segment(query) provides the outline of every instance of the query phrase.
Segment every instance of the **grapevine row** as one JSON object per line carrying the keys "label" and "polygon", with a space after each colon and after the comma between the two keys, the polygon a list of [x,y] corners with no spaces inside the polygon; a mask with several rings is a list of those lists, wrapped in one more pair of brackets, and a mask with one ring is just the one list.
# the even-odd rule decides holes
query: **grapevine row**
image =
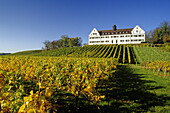
{"label": "grapevine row", "polygon": [[[111,59],[103,59],[97,60],[99,59],[79,58],[66,58],[44,57],[29,57],[23,56],[18,57],[13,56],[9,57],[0,57],[0,70],[2,70],[0,73],[0,85],[1,83],[0,90],[1,90],[0,95],[1,104],[1,109],[5,110],[6,109],[10,112],[29,112],[33,111],[38,112],[47,112],[46,110],[50,108],[54,110],[53,106],[60,103],[49,103],[51,102],[50,98],[56,99],[57,93],[59,91],[63,91],[71,94],[75,96],[76,100],[75,106],[77,106],[78,100],[80,96],[85,96],[87,100],[94,103],[98,103],[102,97],[103,99],[105,95],[100,95],[96,88],[97,84],[102,86],[102,80],[107,80],[112,74],[116,69],[116,63]],[[65,97],[66,99],[70,97]]]}

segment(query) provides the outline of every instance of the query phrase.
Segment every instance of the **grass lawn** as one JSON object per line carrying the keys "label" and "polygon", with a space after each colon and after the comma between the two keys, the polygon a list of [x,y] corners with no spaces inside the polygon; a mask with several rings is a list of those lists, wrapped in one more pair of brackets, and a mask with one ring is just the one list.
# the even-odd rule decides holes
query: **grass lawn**
{"label": "grass lawn", "polygon": [[[158,104],[159,102],[159,100],[157,104],[159,105],[152,106],[148,111],[152,111],[159,112],[164,113],[162,112],[169,113],[170,113],[170,76],[162,77],[164,76],[159,76],[156,74],[152,72],[154,71],[150,70],[146,70],[141,68],[139,68],[133,65],[130,66],[133,72],[134,73],[139,74],[142,78],[140,79],[145,81],[147,82],[143,84],[146,86],[148,86],[148,88],[146,88],[146,91],[150,92],[152,94],[156,95],[157,97],[161,97],[160,100],[161,98],[160,102],[162,101],[164,105]],[[163,75],[163,73],[160,74]]]}
{"label": "grass lawn", "polygon": [[169,108],[170,102],[170,77],[164,77],[153,74],[153,72],[149,70],[147,70],[137,67],[133,65],[119,65],[118,67],[118,71],[108,80],[110,81],[105,81],[105,87],[101,88],[99,88],[100,93],[106,95],[106,98],[97,106],[101,109],[95,109],[99,111],[96,112],[111,112],[109,113],[116,112],[154,112],[169,113],[170,111],[170,106]]}

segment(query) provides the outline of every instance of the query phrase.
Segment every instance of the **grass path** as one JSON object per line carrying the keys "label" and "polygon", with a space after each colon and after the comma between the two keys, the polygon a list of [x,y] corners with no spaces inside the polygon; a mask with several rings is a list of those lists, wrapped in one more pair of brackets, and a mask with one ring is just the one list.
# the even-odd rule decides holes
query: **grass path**
{"label": "grass path", "polygon": [[[155,95],[150,98],[155,97],[154,96],[159,98],[159,99],[163,98],[160,101],[161,104],[161,101],[164,101],[164,105],[157,105],[153,106],[148,109],[148,112],[154,111],[155,112],[159,112],[157,113],[161,112],[170,113],[170,76],[166,76],[165,79],[163,76],[159,76],[156,74],[152,72],[154,71],[150,70],[145,70],[143,67],[134,65],[128,65],[128,68],[132,71],[133,75],[136,75],[141,78],[139,79],[142,80],[144,82],[145,82],[142,87],[144,88],[146,92],[152,94],[150,95]],[[156,103],[156,100],[154,100],[151,102],[155,101]],[[158,101],[157,104],[159,103]]]}
{"label": "grass path", "polygon": [[130,65],[130,68],[134,70],[134,72],[139,74],[143,74],[142,76],[144,77],[143,80],[150,80],[155,82],[151,83],[148,84],[155,86],[160,86],[165,87],[160,89],[155,90],[151,91],[154,92],[159,95],[161,95],[165,94],[169,96],[170,96],[170,76],[162,77],[164,76],[159,76],[156,74],[152,72],[154,71],[150,70],[145,70],[143,66],[140,66]]}
{"label": "grass path", "polygon": [[169,113],[170,111],[170,106],[169,108],[170,102],[170,92],[169,94],[170,88],[170,77],[166,77],[166,78],[159,76],[153,74],[152,71],[146,70],[135,66],[129,65],[120,65],[118,66],[118,70],[113,76],[113,78],[110,78],[108,82],[107,80],[106,86],[107,87],[103,88],[107,90],[103,91],[100,92],[106,95],[106,99],[101,103],[103,109],[102,111],[110,112],[110,113],[114,111],[115,112],[154,112]]}

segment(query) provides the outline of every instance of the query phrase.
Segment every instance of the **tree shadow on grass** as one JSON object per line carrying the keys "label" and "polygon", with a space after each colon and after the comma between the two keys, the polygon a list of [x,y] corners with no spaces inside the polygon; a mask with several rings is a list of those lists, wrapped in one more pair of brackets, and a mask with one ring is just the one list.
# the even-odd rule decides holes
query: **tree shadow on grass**
{"label": "tree shadow on grass", "polygon": [[[154,106],[167,106],[166,101],[170,99],[170,97],[163,95],[159,96],[153,93],[149,92],[150,89],[150,91],[156,89],[165,88],[161,86],[152,86],[145,83],[151,83],[156,81],[144,80],[142,78],[142,74],[135,74],[132,70],[132,69],[124,65],[120,65],[119,67],[118,65],[118,71],[115,72],[112,77],[110,77],[108,81],[103,81],[105,85],[98,85],[101,86],[97,88],[101,95],[105,95],[105,97],[101,102],[101,103],[97,105],[93,105],[89,104],[88,103],[85,98],[80,98],[79,101],[79,105],[78,109],[74,107],[74,103],[73,103],[69,105],[67,104],[61,111],[63,112],[67,112],[70,108],[70,112],[85,113],[110,113],[129,112],[142,112],[153,111],[149,109],[156,107]],[[70,101],[74,102],[74,97],[72,96],[73,97]],[[68,109],[67,110],[67,111],[64,110]]]}
{"label": "tree shadow on grass", "polygon": [[148,91],[151,90],[163,88],[165,87],[160,86],[152,86],[145,83],[151,83],[156,81],[144,80],[143,79],[142,74],[135,74],[132,70],[132,69],[124,65],[120,65],[122,66],[118,66],[118,71],[105,83],[107,83],[106,86],[108,87],[103,87],[104,89],[107,88],[105,92],[100,92],[106,95],[106,99],[102,101],[110,101],[109,104],[102,107],[102,112],[114,112],[112,111],[119,112],[145,112],[149,110],[151,108],[157,106],[166,106],[166,101],[170,99],[170,97],[169,97],[165,95],[158,96],[155,94]]}

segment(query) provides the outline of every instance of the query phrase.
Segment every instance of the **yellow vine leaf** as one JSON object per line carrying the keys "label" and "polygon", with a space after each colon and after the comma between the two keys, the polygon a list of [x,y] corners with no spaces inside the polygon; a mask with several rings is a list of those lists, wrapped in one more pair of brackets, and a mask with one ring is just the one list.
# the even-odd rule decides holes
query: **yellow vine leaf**
{"label": "yellow vine leaf", "polygon": [[32,91],[31,89],[30,94],[33,95],[33,90]]}
{"label": "yellow vine leaf", "polygon": [[26,103],[30,103],[28,102],[32,101],[32,97],[30,96],[26,97],[24,97],[24,102]]}
{"label": "yellow vine leaf", "polygon": [[105,98],[105,95],[101,96],[99,97],[101,98]]}
{"label": "yellow vine leaf", "polygon": [[46,88],[41,84],[43,83],[38,82],[37,85],[39,85],[40,88]]}
{"label": "yellow vine leaf", "polygon": [[45,96],[50,97],[52,95],[53,91],[51,88],[50,90],[48,86],[46,89]]}
{"label": "yellow vine leaf", "polygon": [[26,112],[29,113],[35,113],[37,112],[33,109],[30,109]]}
{"label": "yellow vine leaf", "polygon": [[45,106],[44,108],[45,103],[43,102],[40,107],[40,112],[43,113],[45,112]]}
{"label": "yellow vine leaf", "polygon": [[25,106],[25,104],[23,104],[20,108],[18,112],[19,113],[20,113],[24,112]]}

